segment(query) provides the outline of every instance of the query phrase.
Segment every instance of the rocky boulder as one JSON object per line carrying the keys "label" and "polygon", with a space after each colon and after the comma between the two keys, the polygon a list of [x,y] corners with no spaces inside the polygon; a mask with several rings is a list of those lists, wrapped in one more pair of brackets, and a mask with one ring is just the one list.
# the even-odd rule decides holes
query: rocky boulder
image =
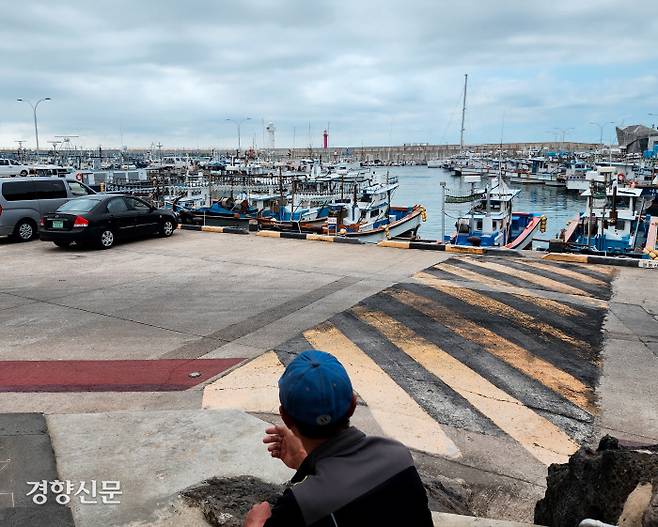
{"label": "rocky boulder", "polygon": [[[616,438],[605,436],[601,441],[596,451],[584,447],[574,454],[566,464],[554,464],[549,467],[545,497],[536,504],[534,521],[538,524],[553,527],[575,527],[585,518],[595,519],[609,524],[627,526],[658,527],[658,445],[648,446],[622,446]],[[632,508],[638,503],[643,503],[644,510],[634,515],[639,520],[631,520]],[[625,507],[628,498],[637,488],[643,492],[634,493],[632,503]],[[642,501],[641,495],[647,495],[646,502]]]}

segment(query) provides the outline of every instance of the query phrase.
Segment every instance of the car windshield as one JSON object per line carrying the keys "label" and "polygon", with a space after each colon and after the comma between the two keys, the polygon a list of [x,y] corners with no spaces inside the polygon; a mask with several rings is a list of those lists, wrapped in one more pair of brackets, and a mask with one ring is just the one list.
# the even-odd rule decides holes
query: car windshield
{"label": "car windshield", "polygon": [[96,199],[84,198],[82,199],[76,199],[69,201],[61,206],[56,210],[59,212],[68,212],[73,211],[86,212],[90,211],[99,204],[100,200]]}

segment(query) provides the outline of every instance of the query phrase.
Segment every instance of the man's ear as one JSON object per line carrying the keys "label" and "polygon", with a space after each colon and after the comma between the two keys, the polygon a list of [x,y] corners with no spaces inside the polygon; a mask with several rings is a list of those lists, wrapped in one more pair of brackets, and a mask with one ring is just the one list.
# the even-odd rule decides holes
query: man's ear
{"label": "man's ear", "polygon": [[355,411],[357,404],[357,398],[355,394],[353,394],[353,395],[350,407],[348,412],[347,417],[351,418],[353,415]]}

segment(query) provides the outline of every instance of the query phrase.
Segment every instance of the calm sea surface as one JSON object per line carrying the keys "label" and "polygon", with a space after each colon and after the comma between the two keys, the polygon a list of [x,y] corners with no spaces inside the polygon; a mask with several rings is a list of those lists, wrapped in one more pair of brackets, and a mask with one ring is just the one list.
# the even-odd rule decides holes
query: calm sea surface
{"label": "calm sea surface", "polygon": [[[440,239],[441,223],[441,189],[439,183],[444,180],[447,184],[446,189],[456,194],[469,194],[471,184],[463,184],[460,177],[452,176],[450,172],[439,169],[422,166],[409,166],[407,167],[391,167],[374,169],[378,172],[388,170],[390,174],[398,176],[400,185],[392,199],[393,205],[411,205],[418,202],[427,208],[427,220],[419,232],[423,239]],[[568,192],[563,188],[550,187],[543,185],[526,185],[510,183],[509,187],[521,189],[521,193],[514,200],[514,211],[543,213],[547,218],[547,233],[537,233],[537,237],[546,239],[554,236],[574,217],[585,208],[585,203],[576,192]],[[456,218],[468,210],[468,204],[446,204],[446,235],[453,230]]]}

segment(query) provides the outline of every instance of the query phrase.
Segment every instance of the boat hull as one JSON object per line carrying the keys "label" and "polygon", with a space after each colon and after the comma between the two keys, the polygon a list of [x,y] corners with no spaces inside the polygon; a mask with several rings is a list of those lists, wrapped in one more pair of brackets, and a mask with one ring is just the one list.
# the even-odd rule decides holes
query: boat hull
{"label": "boat hull", "polygon": [[327,221],[327,216],[321,218],[317,218],[313,220],[293,221],[280,221],[273,218],[267,218],[261,217],[257,218],[260,228],[270,230],[305,232],[321,233]]}
{"label": "boat hull", "polygon": [[[504,234],[499,232],[498,234],[478,237],[480,244],[470,243],[471,237],[455,233],[452,236],[446,237],[445,243],[458,246],[484,247],[503,248],[518,250],[523,250],[531,247],[532,242],[537,231],[540,229],[543,216],[540,214],[519,212],[517,213],[512,213],[512,220],[517,224],[522,224],[516,228],[521,230],[507,243],[503,243],[499,240],[504,240]],[[455,239],[459,243],[454,243]]]}
{"label": "boat hull", "polygon": [[377,243],[381,241],[393,238],[406,236],[415,237],[417,231],[424,220],[425,210],[422,206],[417,205],[409,209],[409,213],[398,220],[386,225],[367,231],[348,233],[340,236],[353,239],[357,239],[364,243]]}
{"label": "boat hull", "polygon": [[533,215],[524,230],[511,241],[503,247],[510,249],[519,250],[527,249],[529,245],[531,247],[534,236],[540,227],[542,218],[541,216]]}

